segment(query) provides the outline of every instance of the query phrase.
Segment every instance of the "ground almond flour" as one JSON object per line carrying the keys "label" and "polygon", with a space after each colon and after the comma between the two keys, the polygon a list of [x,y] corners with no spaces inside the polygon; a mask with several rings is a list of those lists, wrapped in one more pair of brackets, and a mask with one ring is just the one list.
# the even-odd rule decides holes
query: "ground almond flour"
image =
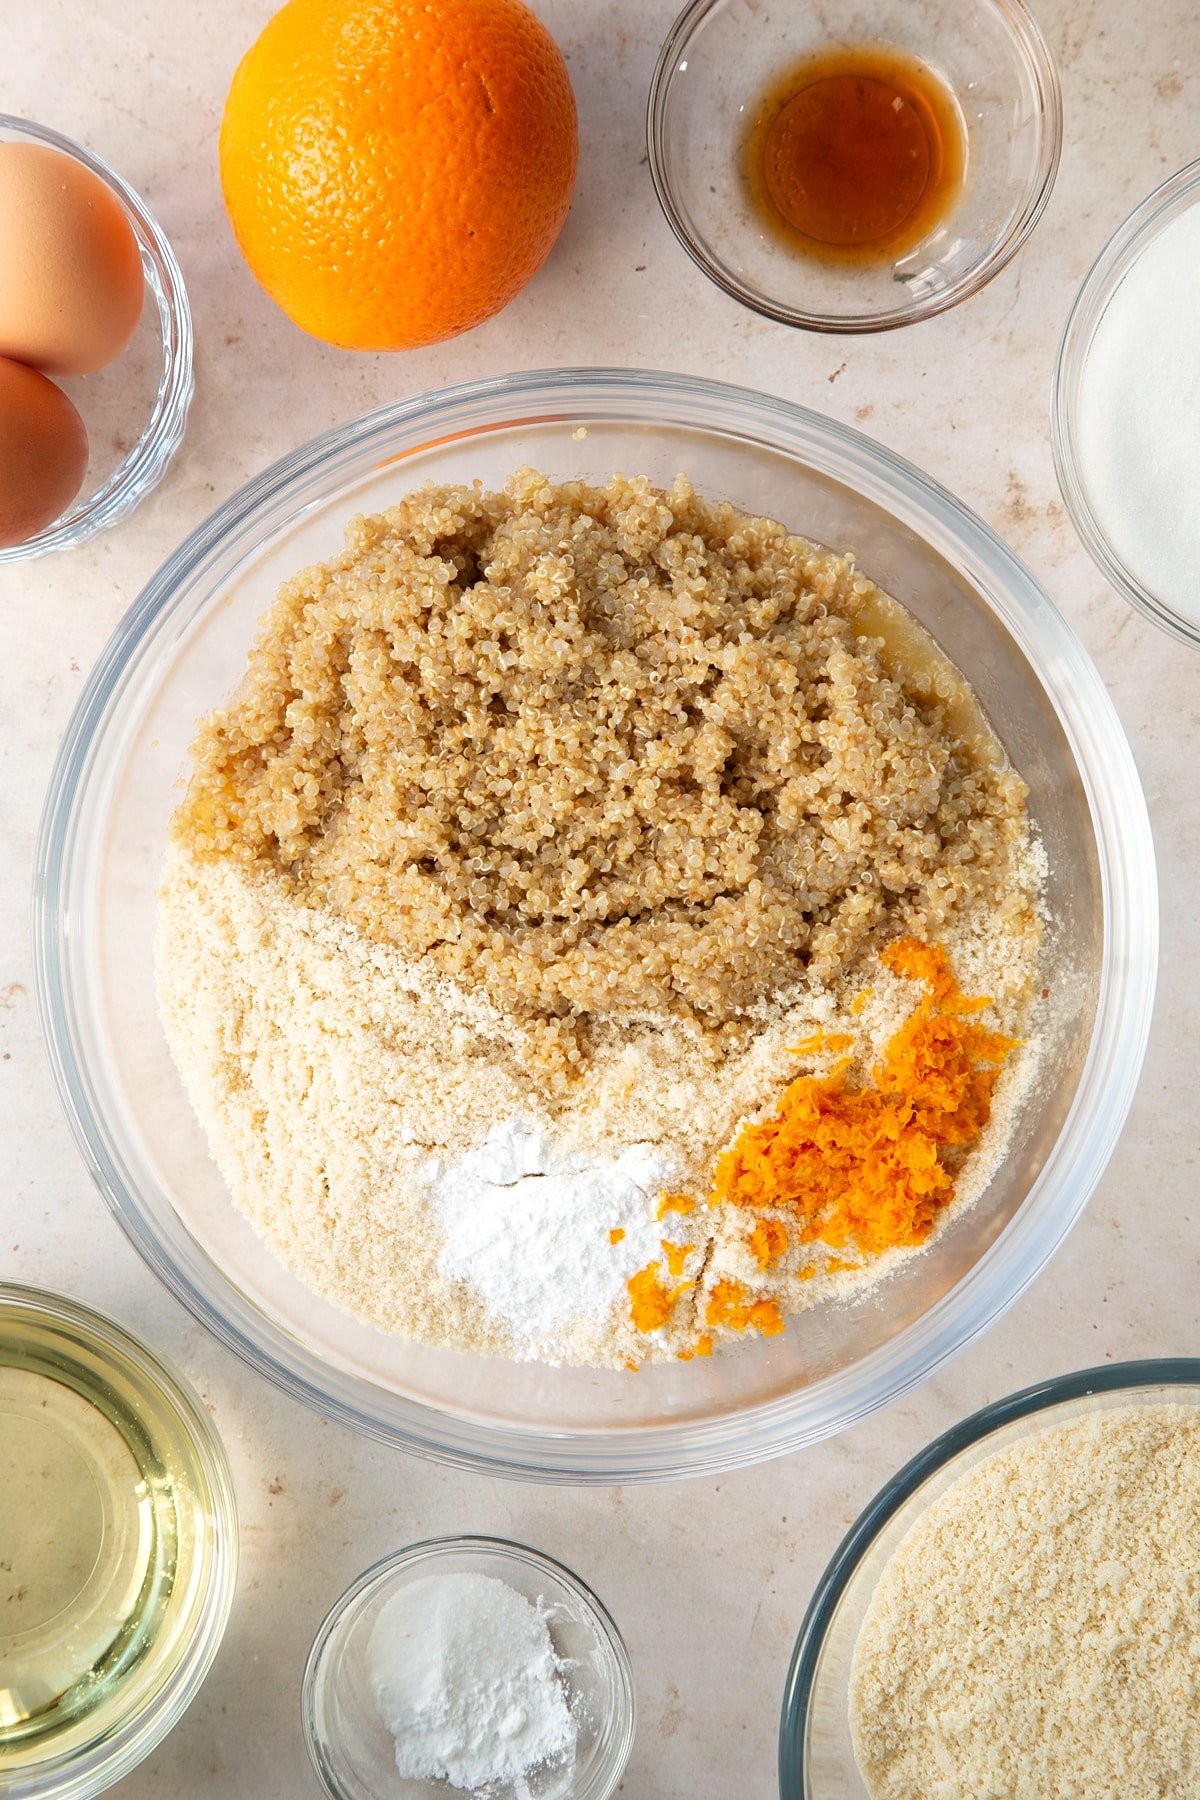
{"label": "ground almond flour", "polygon": [[1119,1405],[1021,1439],[962,1476],[917,1521],[886,1565],[861,1627],[851,1670],[850,1714],[856,1756],[872,1800],[1196,1800],[1200,1793],[1200,1566],[1196,1546],[1200,1499],[1200,1417],[1194,1407]]}
{"label": "ground almond flour", "polygon": [[[746,1325],[705,1330],[721,1293],[786,1312],[875,1278],[896,1260],[809,1238],[750,1255],[746,1220],[706,1203],[716,1156],[744,1121],[768,1113],[798,1073],[836,1069],[839,1056],[795,1045],[842,1042],[850,1079],[861,1083],[923,996],[920,984],[884,967],[879,952],[903,934],[943,945],[965,993],[989,995],[988,1028],[1020,1037],[1029,1023],[1040,930],[1041,857],[1025,819],[1024,792],[959,677],[852,563],[677,485],[667,494],[642,481],[556,487],[524,470],[501,493],[431,488],[350,529],[344,556],[294,578],[267,616],[239,693],[200,728],[193,780],[174,826],[156,948],[161,1015],[188,1092],[231,1193],[273,1250],[316,1290],[385,1329],[434,1343],[551,1361],[615,1364],[689,1353]],[[987,1075],[992,1119],[970,1155],[955,1158],[952,1214],[985,1186],[1037,1063],[1027,1042]],[[654,1264],[650,1315],[630,1300]]]}

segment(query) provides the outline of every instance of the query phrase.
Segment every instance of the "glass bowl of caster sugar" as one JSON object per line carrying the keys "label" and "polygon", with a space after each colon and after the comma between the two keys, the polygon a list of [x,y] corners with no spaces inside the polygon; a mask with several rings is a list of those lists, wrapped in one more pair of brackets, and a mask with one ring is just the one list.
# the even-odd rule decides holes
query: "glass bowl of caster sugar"
{"label": "glass bowl of caster sugar", "polygon": [[1194,499],[1200,484],[1200,340],[1194,326],[1200,310],[1200,160],[1174,174],[1137,207],[1110,239],[1083,284],[1068,320],[1058,358],[1053,405],[1053,451],[1064,500],[1084,543],[1111,584],[1131,603],[1165,629],[1192,645],[1200,645],[1200,513]]}
{"label": "glass bowl of caster sugar", "polygon": [[534,1550],[500,1539],[462,1537],[430,1540],[397,1552],[368,1569],[334,1605],[317,1635],[305,1672],[302,1701],[304,1731],[313,1767],[332,1800],[424,1800],[456,1793],[482,1800],[604,1800],[616,1791],[629,1758],[635,1730],[635,1698],[629,1659],[618,1630],[600,1602],[572,1572]]}

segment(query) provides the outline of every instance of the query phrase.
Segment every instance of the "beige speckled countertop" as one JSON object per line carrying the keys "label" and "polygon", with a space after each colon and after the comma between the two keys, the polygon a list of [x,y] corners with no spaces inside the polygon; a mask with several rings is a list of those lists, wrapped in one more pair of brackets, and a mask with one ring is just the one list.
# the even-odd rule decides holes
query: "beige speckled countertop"
{"label": "beige speckled countertop", "polygon": [[[537,0],[566,54],[581,108],[582,157],[577,197],[559,245],[535,282],[496,320],[461,339],[411,356],[354,358],[301,337],[257,290],[237,255],[218,200],[214,138],[231,68],[272,10],[272,0],[217,0],[187,8],[162,0],[44,0],[23,9],[9,0],[0,105],[86,141],[139,187],[176,245],[196,311],[198,391],[186,442],[165,483],[130,521],[79,551],[0,571],[0,805],[6,853],[0,866],[0,1275],[67,1291],[117,1315],[185,1369],[203,1393],[233,1459],[243,1523],[242,1573],[232,1625],[202,1694],[180,1726],[118,1791],[130,1800],[161,1794],[293,1800],[316,1793],[297,1725],[299,1676],[318,1620],[348,1581],[386,1550],[431,1533],[466,1530],[515,1536],[565,1560],[599,1591],[627,1635],[642,1706],[637,1747],[621,1792],[638,1800],[764,1800],[774,1792],[778,1709],[792,1639],[815,1582],[848,1523],[893,1469],[959,1416],[1017,1386],[1087,1362],[1199,1350],[1196,1048],[1200,997],[1200,660],[1125,608],[1087,560],[1058,500],[1046,428],[1053,356],[1072,295],[1107,235],[1139,198],[1200,150],[1200,11],[1188,0],[1037,0],[1037,12],[1060,63],[1067,109],[1065,159],[1047,215],[1014,264],[977,298],[934,322],[874,339],[818,339],[742,312],[695,271],[662,221],[643,160],[645,87],[675,0]],[[95,1194],[62,1120],[38,1037],[28,935],[30,870],[42,796],[58,740],[89,668],[125,607],[176,542],[247,477],[315,432],[385,401],[474,375],[576,361],[697,370],[778,392],[864,429],[953,488],[1024,555],[1096,658],[1132,743],[1149,801],[1161,864],[1163,940],[1160,992],[1148,1061],[1123,1141],[1087,1213],[1061,1253],[999,1326],[914,1394],[831,1443],[739,1475],[669,1487],[582,1491],[511,1484],[424,1464],[323,1421],[266,1386],[197,1327],[143,1266]]]}

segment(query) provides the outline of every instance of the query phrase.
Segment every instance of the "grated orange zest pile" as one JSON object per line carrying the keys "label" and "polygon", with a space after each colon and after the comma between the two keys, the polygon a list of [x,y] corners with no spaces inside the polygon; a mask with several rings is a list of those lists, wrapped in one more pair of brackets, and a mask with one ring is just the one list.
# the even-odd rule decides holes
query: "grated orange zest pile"
{"label": "grated orange zest pile", "polygon": [[765,1269],[782,1258],[787,1249],[788,1235],[786,1226],[779,1219],[768,1218],[757,1221],[749,1240],[751,1250],[760,1268]]}
{"label": "grated orange zest pile", "polygon": [[776,1302],[769,1299],[752,1300],[745,1284],[733,1279],[724,1279],[715,1284],[711,1293],[705,1315],[705,1322],[711,1326],[726,1325],[737,1331],[755,1329],[763,1335],[775,1335],[783,1332],[784,1324]]}
{"label": "grated orange zest pile", "polygon": [[885,948],[881,959],[892,972],[924,983],[926,994],[890,1041],[868,1087],[850,1089],[844,1068],[820,1079],[808,1075],[791,1082],[771,1119],[743,1126],[731,1146],[718,1158],[711,1201],[791,1212],[800,1241],[818,1240],[836,1249],[849,1247],[866,1256],[921,1243],[954,1192],[954,1178],[940,1151],[970,1143],[986,1124],[1000,1067],[1014,1041],[973,1023],[968,1015],[989,1003],[959,994],[943,950],[906,937]]}
{"label": "grated orange zest pile", "polygon": [[[968,998],[959,991],[944,950],[904,937],[884,948],[880,959],[891,972],[924,985],[925,994],[888,1043],[867,1084],[851,1087],[845,1062],[823,1077],[801,1076],[788,1085],[772,1118],[744,1125],[718,1158],[708,1205],[733,1204],[759,1214],[747,1242],[763,1271],[782,1258],[790,1241],[815,1242],[851,1253],[851,1260],[832,1259],[824,1265],[830,1273],[894,1248],[919,1246],[954,1193],[956,1173],[944,1153],[973,1143],[987,1123],[999,1070],[1017,1040],[984,1028],[972,1016],[990,1004],[988,998]],[[775,1301],[753,1299],[743,1283],[722,1279],[711,1290],[704,1323],[772,1335],[784,1327]],[[659,1280],[657,1261],[629,1281],[633,1321],[639,1330],[656,1330],[669,1319],[682,1285],[670,1290]],[[797,1048],[810,1051],[844,1048],[841,1038],[820,1033]],[[690,1211],[695,1203],[682,1194],[662,1198],[658,1211]],[[671,1275],[681,1272],[682,1260],[664,1240]]]}
{"label": "grated orange zest pile", "polygon": [[656,1260],[629,1278],[627,1285],[630,1296],[632,1318],[636,1329],[644,1333],[660,1329],[669,1319],[679,1294],[692,1284],[684,1281],[670,1288],[662,1282],[659,1275],[660,1263]]}

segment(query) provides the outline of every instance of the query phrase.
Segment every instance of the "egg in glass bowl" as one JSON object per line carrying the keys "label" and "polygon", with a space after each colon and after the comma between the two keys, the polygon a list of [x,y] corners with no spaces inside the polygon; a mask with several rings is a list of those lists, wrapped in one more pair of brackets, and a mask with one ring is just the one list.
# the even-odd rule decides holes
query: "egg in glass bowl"
{"label": "egg in glass bowl", "polygon": [[[0,406],[10,413],[10,432],[0,417],[0,456],[36,435],[44,471],[23,515],[0,513],[0,567],[80,544],[127,515],[158,484],[182,439],[193,391],[191,312],[177,258],[163,231],[133,188],[101,158],[49,127],[0,113],[0,257],[8,234],[48,248],[57,267],[34,267],[27,255],[8,261],[0,290]],[[109,228],[87,247],[97,282],[71,300],[78,280],[69,233],[101,211]],[[44,324],[50,311],[67,318],[57,337]],[[54,286],[67,283],[51,308]],[[13,498],[11,472],[5,502]]]}

